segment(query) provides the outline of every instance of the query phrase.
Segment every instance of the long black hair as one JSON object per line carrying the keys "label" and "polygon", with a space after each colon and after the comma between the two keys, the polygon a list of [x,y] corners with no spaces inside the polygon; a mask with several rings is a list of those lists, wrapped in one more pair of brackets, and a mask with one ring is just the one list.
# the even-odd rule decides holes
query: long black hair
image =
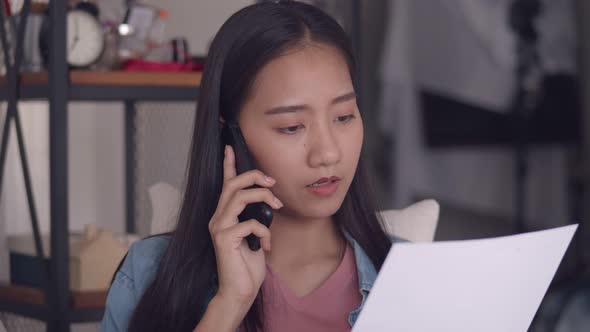
{"label": "long black hair", "polygon": [[[356,68],[350,41],[342,28],[336,21],[316,7],[295,1],[261,2],[244,8],[232,15],[222,26],[212,42],[202,78],[184,196],[176,229],[172,233],[167,249],[161,259],[155,279],[142,296],[130,321],[129,331],[192,331],[206,310],[206,299],[210,298],[218,285],[216,277],[217,270],[214,250],[208,227],[209,220],[213,216],[221,193],[223,181],[223,153],[224,147],[219,119],[235,119],[257,74],[265,64],[288,51],[311,42],[329,45],[338,49],[346,60],[354,85]],[[378,271],[391,245],[375,213],[376,209],[369,186],[362,151],[355,175],[350,188],[340,208],[333,217],[334,221],[362,247]],[[247,330],[251,332],[261,329],[262,315],[262,301],[260,293],[244,319]]]}

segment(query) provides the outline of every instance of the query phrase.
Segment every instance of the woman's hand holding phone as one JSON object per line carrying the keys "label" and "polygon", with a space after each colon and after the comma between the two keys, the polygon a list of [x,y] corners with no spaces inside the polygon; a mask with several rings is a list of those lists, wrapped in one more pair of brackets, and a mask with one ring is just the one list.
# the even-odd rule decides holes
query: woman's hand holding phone
{"label": "woman's hand holding phone", "polygon": [[[225,149],[224,166],[224,182],[217,208],[209,224],[209,229],[213,242],[216,256],[219,287],[214,299],[236,309],[239,313],[245,315],[255,298],[265,277],[265,256],[263,250],[251,251],[245,239],[248,235],[253,234],[259,237],[262,249],[267,251],[271,250],[271,235],[268,228],[254,219],[239,223],[238,217],[248,203],[264,202],[276,209],[280,209],[283,205],[268,188],[275,184],[275,180],[255,169],[236,176],[235,157],[232,147],[228,145]],[[258,184],[261,188],[244,189]]]}

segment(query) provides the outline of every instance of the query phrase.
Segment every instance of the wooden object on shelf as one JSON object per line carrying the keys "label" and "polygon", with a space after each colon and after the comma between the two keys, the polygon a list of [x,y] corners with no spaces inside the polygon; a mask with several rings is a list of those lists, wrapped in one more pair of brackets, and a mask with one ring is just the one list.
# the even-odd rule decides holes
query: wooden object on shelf
{"label": "wooden object on shelf", "polygon": [[[126,253],[131,242],[138,237],[134,235],[125,234],[116,236],[108,231],[99,229],[91,224],[86,226],[84,234],[71,234],[69,240],[70,244],[69,275],[70,289],[74,291],[102,291],[107,290],[117,267]],[[10,253],[11,283],[15,285],[37,287],[42,287],[44,278],[43,261],[37,258],[33,239],[30,235],[8,236],[8,246]],[[49,238],[46,234],[41,238],[45,255],[50,256]]]}
{"label": "wooden object on shelf", "polygon": [[[116,71],[96,71],[74,70],[70,72],[70,83],[74,85],[102,85],[131,86],[169,86],[198,87],[200,84],[202,72],[138,72]],[[48,72],[31,72],[21,74],[21,83],[25,85],[48,85]],[[5,76],[0,76],[0,86],[8,84]]]}
{"label": "wooden object on shelf", "polygon": [[108,289],[111,280],[120,262],[127,252],[128,248],[116,239],[111,232],[97,229],[95,225],[91,224],[85,228],[84,238],[72,244],[70,256],[70,289],[80,291],[91,291]]}

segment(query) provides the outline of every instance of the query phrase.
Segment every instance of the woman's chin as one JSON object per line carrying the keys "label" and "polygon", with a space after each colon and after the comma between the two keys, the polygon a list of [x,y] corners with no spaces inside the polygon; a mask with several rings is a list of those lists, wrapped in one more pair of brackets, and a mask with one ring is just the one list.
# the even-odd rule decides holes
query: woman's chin
{"label": "woman's chin", "polygon": [[279,210],[275,210],[275,214],[285,216],[298,218],[315,219],[322,219],[326,218],[331,217],[336,213],[342,204],[341,200],[335,200],[332,202],[325,201],[320,203],[313,202],[311,203],[299,204],[295,209],[288,207],[288,203],[284,207]]}

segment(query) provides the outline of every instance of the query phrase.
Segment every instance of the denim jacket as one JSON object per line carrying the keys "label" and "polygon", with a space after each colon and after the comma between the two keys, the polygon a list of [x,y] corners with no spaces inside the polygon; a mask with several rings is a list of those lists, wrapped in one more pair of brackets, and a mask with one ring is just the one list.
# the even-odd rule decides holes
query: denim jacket
{"label": "denim jacket", "polygon": [[[105,332],[126,331],[132,314],[143,293],[154,279],[160,259],[167,247],[170,236],[155,236],[136,242],[131,246],[125,259],[116,274],[107,296],[105,311],[100,330]],[[377,273],[371,261],[359,244],[349,236],[345,234],[354,251],[358,276],[359,288],[362,298],[360,305],[348,315],[348,322],[352,328],[364,304],[377,276]],[[389,236],[393,243],[406,241],[395,237]]]}

